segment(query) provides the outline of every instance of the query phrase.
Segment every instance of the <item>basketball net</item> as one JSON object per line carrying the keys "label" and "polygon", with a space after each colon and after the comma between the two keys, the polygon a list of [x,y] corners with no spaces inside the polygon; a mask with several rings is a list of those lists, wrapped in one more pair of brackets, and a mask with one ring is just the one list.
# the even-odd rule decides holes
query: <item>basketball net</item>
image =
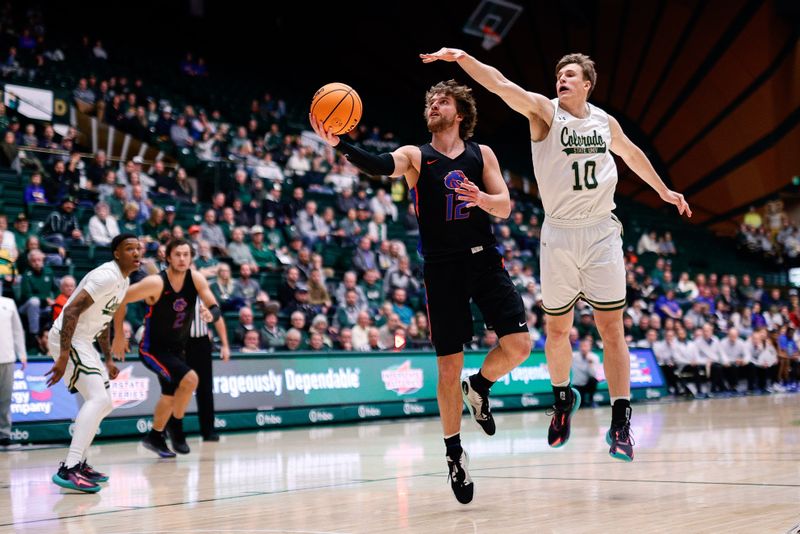
{"label": "basketball net", "polygon": [[492,28],[488,26],[484,26],[481,30],[483,34],[482,46],[485,50],[489,50],[501,42],[501,38]]}

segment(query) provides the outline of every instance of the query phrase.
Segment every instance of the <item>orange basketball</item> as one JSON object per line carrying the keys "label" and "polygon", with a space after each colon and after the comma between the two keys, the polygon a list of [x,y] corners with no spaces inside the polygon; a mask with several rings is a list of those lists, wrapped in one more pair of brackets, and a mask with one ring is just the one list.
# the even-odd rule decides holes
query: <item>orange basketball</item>
{"label": "orange basketball", "polygon": [[362,102],[356,91],[346,84],[340,83],[331,83],[322,87],[315,93],[311,103],[311,114],[323,123],[324,127],[336,135],[342,135],[352,130],[359,123],[362,113]]}

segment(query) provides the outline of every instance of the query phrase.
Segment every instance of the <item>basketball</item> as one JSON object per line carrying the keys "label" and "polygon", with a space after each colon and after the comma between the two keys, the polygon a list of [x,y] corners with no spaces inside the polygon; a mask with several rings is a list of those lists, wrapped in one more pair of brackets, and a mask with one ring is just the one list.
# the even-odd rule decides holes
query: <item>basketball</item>
{"label": "basketball", "polygon": [[323,123],[324,127],[336,135],[342,135],[352,130],[359,123],[362,113],[362,102],[357,92],[348,85],[341,83],[329,83],[321,88],[315,93],[311,103],[311,114]]}

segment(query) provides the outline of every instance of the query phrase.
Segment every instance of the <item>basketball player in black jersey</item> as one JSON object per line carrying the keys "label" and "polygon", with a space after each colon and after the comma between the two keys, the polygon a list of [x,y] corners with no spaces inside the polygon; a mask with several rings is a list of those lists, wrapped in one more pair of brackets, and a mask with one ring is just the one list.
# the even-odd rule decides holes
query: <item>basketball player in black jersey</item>
{"label": "basketball player in black jersey", "polygon": [[[495,434],[495,423],[489,409],[489,389],[494,382],[524,361],[530,354],[531,345],[523,303],[504,268],[491,227],[490,216],[506,218],[510,212],[509,194],[494,153],[489,147],[470,141],[476,122],[476,105],[470,89],[451,80],[434,85],[426,94],[425,116],[432,138],[430,143],[420,146],[403,146],[391,153],[373,155],[326,131],[318,120],[310,116],[313,128],[327,142],[338,149],[356,166],[370,175],[404,176],[413,195],[420,228],[421,247],[424,258],[424,277],[432,339],[438,358],[438,399],[451,486],[458,501],[465,504],[473,499],[473,484],[467,469],[468,459],[460,444],[461,396],[485,434]],[[480,371],[462,381],[463,347],[473,336],[470,300],[480,308],[487,326],[496,331],[500,342],[488,354]]]}
{"label": "basketball player in black jersey", "polygon": [[[221,312],[204,276],[190,268],[194,251],[189,242],[183,239],[169,241],[166,250],[168,268],[160,273],[148,276],[129,288],[122,305],[115,315],[115,332],[121,332],[126,310],[126,304],[144,299],[148,307],[144,320],[144,333],[139,346],[139,353],[143,364],[158,375],[162,394],[155,408],[152,429],[142,441],[144,446],[164,458],[174,457],[175,453],[165,444],[164,431],[169,422],[169,432],[172,444],[176,452],[186,454],[190,452],[183,431],[182,421],[187,407],[198,384],[198,376],[186,363],[185,350],[198,296],[205,307],[201,312],[202,319],[208,323],[219,319]],[[115,354],[124,355],[124,340],[121,334],[115,336],[112,350]]]}

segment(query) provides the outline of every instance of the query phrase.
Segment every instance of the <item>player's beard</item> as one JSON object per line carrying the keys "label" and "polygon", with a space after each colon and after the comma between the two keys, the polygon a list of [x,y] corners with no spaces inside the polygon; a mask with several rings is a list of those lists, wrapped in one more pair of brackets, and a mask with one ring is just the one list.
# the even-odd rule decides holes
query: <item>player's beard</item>
{"label": "player's beard", "polygon": [[455,118],[448,119],[442,115],[437,116],[439,117],[428,118],[427,125],[429,132],[433,133],[437,133],[446,130],[455,124]]}

